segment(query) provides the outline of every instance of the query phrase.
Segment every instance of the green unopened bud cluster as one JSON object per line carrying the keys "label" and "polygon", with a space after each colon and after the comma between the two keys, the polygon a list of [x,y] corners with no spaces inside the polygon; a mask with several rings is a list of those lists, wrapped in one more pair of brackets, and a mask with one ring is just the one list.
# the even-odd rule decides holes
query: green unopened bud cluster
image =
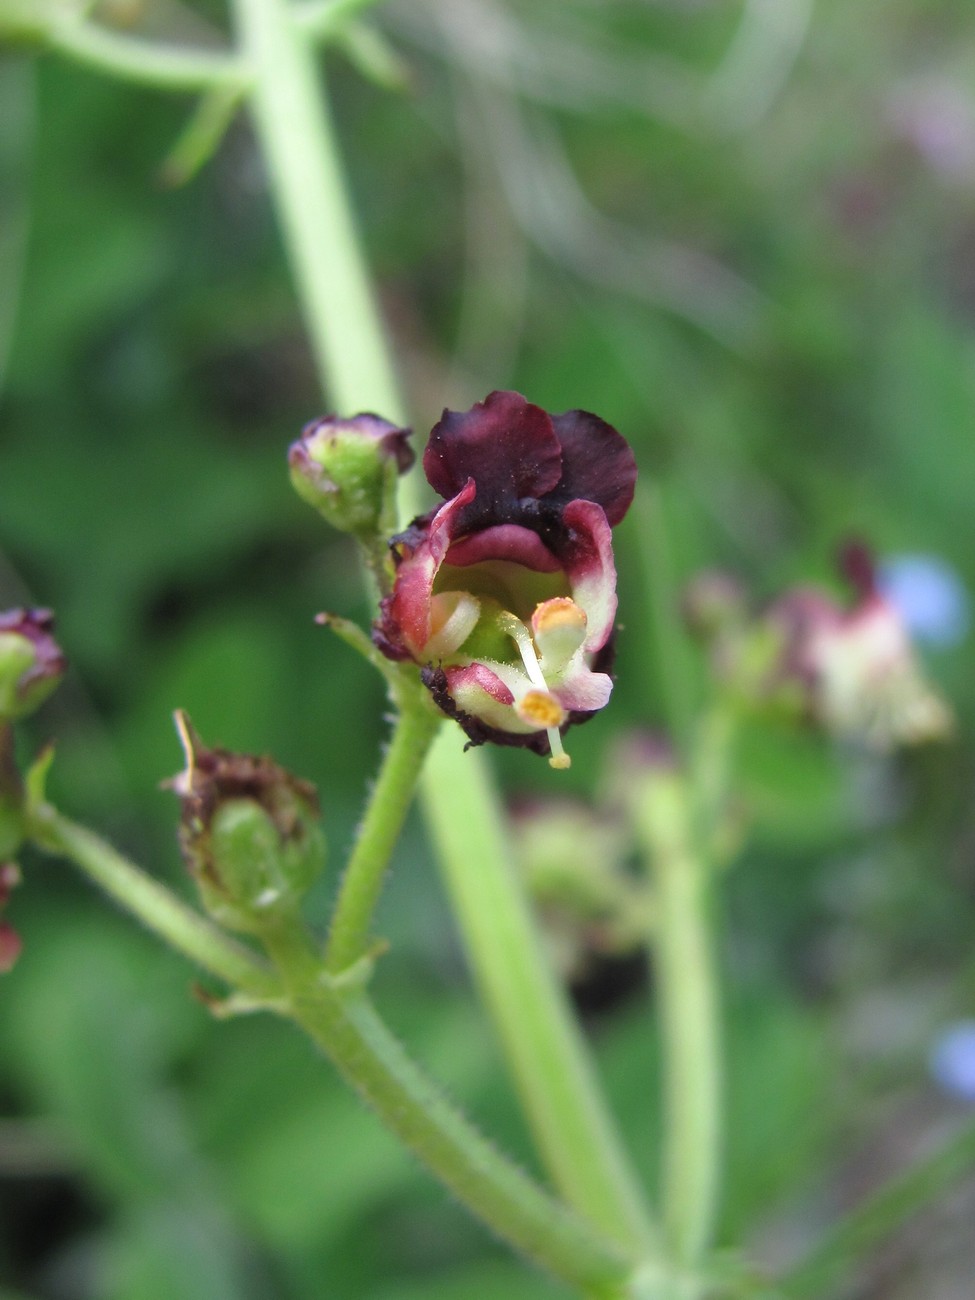
{"label": "green unopened bud cluster", "polygon": [[395,527],[395,494],[398,475],[406,471],[413,462],[413,454],[407,442],[410,432],[371,414],[361,414],[348,419],[325,417],[308,425],[289,451],[289,463],[292,482],[299,495],[312,506],[334,527],[364,541],[389,532]]}
{"label": "green unopened bud cluster", "polygon": [[169,784],[182,799],[180,845],[186,862],[198,886],[203,904],[218,923],[241,932],[259,932],[274,915],[292,912],[324,867],[326,848],[315,789],[268,759],[204,746],[183,715],[176,719],[186,752],[187,768]]}
{"label": "green unopened bud cluster", "polygon": [[592,957],[621,956],[640,950],[652,925],[652,902],[645,884],[627,868],[632,846],[626,823],[611,809],[568,799],[532,802],[515,810],[511,825],[516,857],[540,914],[551,957],[559,970],[570,979],[582,975]]}

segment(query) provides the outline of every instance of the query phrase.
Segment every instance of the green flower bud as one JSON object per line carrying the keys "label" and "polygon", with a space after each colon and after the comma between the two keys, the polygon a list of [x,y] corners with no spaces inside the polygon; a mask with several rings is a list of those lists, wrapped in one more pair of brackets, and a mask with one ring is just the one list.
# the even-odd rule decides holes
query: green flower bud
{"label": "green flower bud", "polygon": [[45,609],[14,609],[0,612],[0,723],[17,720],[35,711],[60,683],[67,666],[63,653],[51,634],[54,623],[53,615]]}
{"label": "green flower bud", "polygon": [[169,783],[183,801],[179,842],[187,865],[197,883],[204,905],[217,921],[233,930],[257,932],[274,913],[292,911],[324,867],[326,848],[315,789],[268,759],[205,747],[183,714],[177,714],[177,724],[186,755],[186,770]]}
{"label": "green flower bud", "polygon": [[414,456],[407,442],[411,430],[398,427],[374,415],[361,414],[346,420],[327,416],[308,425],[289,451],[289,463],[292,482],[299,495],[317,510],[333,527],[366,540],[380,533],[389,533],[395,525],[395,493],[397,477],[411,466]]}

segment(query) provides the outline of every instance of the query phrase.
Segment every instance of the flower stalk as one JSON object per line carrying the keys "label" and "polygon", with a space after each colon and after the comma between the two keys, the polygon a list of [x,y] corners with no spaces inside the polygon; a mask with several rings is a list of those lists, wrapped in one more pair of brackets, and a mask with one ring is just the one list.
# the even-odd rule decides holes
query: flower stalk
{"label": "flower stalk", "polygon": [[268,929],[262,938],[287,987],[288,1013],[330,1057],[337,1069],[397,1137],[433,1171],[473,1213],[521,1253],[593,1300],[622,1300],[633,1265],[617,1247],[545,1193],[479,1133],[409,1059],[354,981],[331,980],[321,974],[320,959],[297,919]]}
{"label": "flower stalk", "polygon": [[[430,755],[425,786],[427,815],[453,906],[465,936],[476,982],[501,1040],[540,1153],[559,1190],[573,1206],[618,1241],[653,1251],[655,1236],[646,1202],[605,1104],[593,1065],[552,969],[545,956],[523,887],[515,872],[498,798],[481,753],[460,754],[463,738],[455,728],[444,728]],[[434,793],[434,783],[463,762],[466,779],[453,785],[449,802]]]}
{"label": "flower stalk", "polygon": [[234,7],[242,46],[252,77],[249,104],[264,158],[288,256],[293,270],[320,379],[335,408],[344,412],[375,411],[389,419],[405,424],[398,388],[370,282],[354,217],[347,200],[338,147],[325,95],[320,87],[321,68],[306,34],[301,31],[286,0],[235,0]]}
{"label": "flower stalk", "polygon": [[641,783],[640,798],[634,801],[635,829],[654,881],[657,916],[653,943],[663,1054],[663,1150],[662,1187],[665,1236],[671,1258],[684,1268],[698,1266],[711,1243],[718,1193],[721,1138],[721,1060],[715,971],[710,925],[711,903],[708,866],[699,846],[688,788],[679,771],[659,767]]}
{"label": "flower stalk", "polygon": [[[505,812],[477,755],[460,756],[462,738],[446,730],[430,754],[421,782],[424,810],[434,834],[479,986],[493,1015],[541,1155],[561,1192],[578,1211],[622,1240],[645,1243],[653,1236],[649,1216],[622,1142],[596,1083],[592,1064],[564,996],[548,966],[521,887],[511,871],[502,826]],[[254,76],[251,106],[320,377],[334,407],[349,412],[372,410],[400,423],[406,422],[348,199],[332,126],[313,56],[284,0],[234,0],[238,23]],[[416,477],[405,480],[405,514],[421,511]],[[488,893],[492,906],[481,905]]]}
{"label": "flower stalk", "polygon": [[407,690],[400,691],[401,703],[394,729],[343,877],[331,921],[325,961],[327,971],[338,974],[358,961],[368,950],[370,925],[385,877],[388,864],[414,795],[424,760],[441,720],[421,693],[422,689],[416,682],[410,699],[403,699]]}
{"label": "flower stalk", "polygon": [[63,816],[50,805],[45,803],[29,808],[28,833],[38,847],[71,860],[84,874],[120,905],[168,943],[207,972],[248,995],[259,999],[276,997],[280,987],[272,969],[256,952],[235,940],[148,875],[93,832]]}

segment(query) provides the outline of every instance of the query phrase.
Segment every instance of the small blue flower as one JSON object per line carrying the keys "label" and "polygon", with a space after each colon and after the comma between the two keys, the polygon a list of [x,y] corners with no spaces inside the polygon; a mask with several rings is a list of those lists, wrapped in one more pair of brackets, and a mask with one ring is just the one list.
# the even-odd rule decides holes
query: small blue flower
{"label": "small blue flower", "polygon": [[968,633],[971,623],[971,599],[958,573],[948,562],[936,556],[920,554],[906,554],[886,560],[880,568],[879,587],[886,598],[897,607],[910,635],[918,642],[941,648],[949,648],[961,642]]}
{"label": "small blue flower", "polygon": [[929,1060],[930,1072],[934,1080],[947,1094],[963,1101],[975,1104],[975,1020],[964,1020],[956,1023],[943,1032],[932,1048]]}

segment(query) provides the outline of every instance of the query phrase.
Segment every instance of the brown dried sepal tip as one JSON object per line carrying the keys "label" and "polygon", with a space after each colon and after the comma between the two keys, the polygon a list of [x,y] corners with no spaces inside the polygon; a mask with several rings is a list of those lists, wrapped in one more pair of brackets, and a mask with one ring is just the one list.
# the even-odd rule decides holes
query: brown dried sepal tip
{"label": "brown dried sepal tip", "polygon": [[217,808],[233,799],[245,799],[257,803],[271,818],[282,839],[287,840],[298,831],[304,813],[320,817],[320,806],[314,784],[293,775],[269,757],[235,753],[222,747],[208,747],[201,739],[185,713],[177,711],[175,721],[186,759],[186,766],[182,772],[164,783],[164,788],[172,789],[180,798],[183,828],[194,834],[209,828]]}

